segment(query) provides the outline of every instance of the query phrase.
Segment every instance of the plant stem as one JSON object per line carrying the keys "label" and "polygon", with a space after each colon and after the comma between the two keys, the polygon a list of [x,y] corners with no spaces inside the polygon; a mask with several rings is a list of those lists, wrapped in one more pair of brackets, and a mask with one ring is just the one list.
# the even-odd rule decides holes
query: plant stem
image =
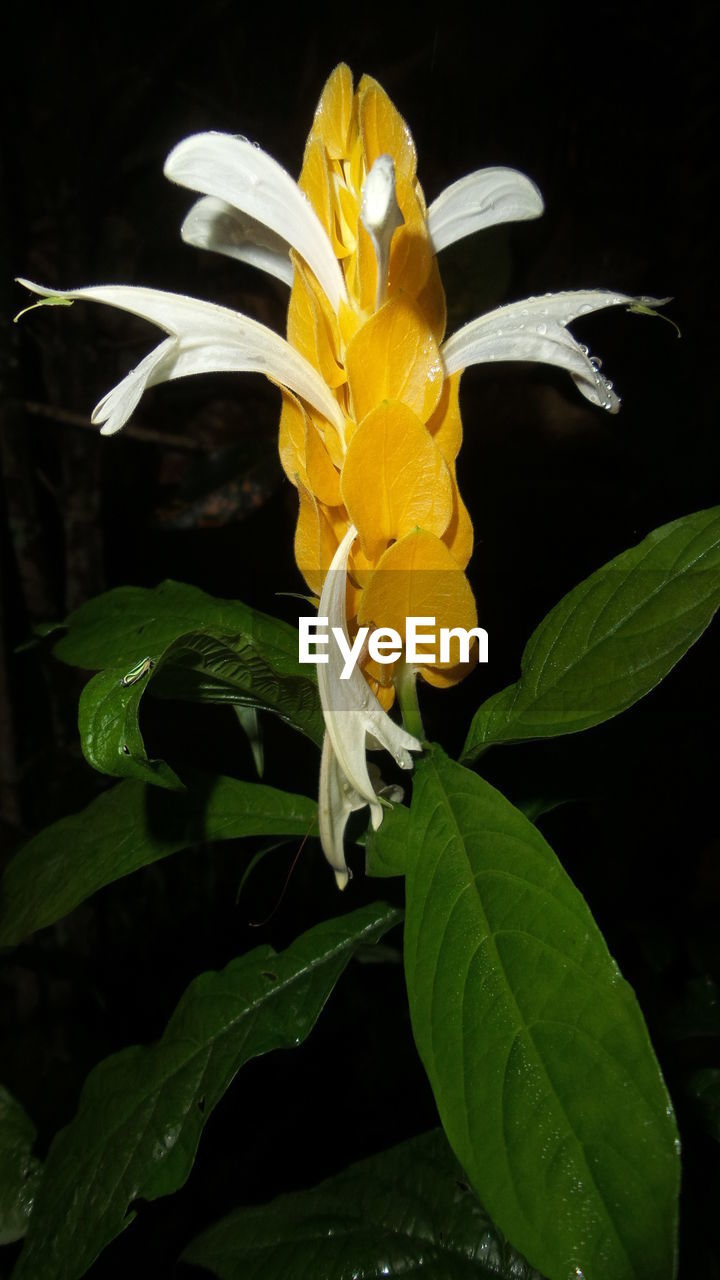
{"label": "plant stem", "polygon": [[402,658],[398,664],[397,673],[394,678],[395,687],[402,715],[404,727],[421,741],[426,740],[418,700],[416,682],[417,676],[415,667],[406,663]]}

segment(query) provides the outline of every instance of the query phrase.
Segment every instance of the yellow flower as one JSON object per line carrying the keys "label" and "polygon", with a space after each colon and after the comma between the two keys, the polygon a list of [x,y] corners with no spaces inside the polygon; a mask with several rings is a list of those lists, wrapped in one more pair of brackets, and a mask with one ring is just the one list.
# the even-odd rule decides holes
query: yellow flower
{"label": "yellow flower", "polygon": [[[456,486],[455,461],[462,437],[456,378],[446,378],[440,347],[445,329],[445,298],[429,230],[425,201],[416,176],[416,153],[408,128],[378,83],[364,76],[354,94],[350,70],[342,64],[331,74],[321,97],[307,145],[299,184],[325,229],[342,268],[346,295],[334,311],[312,273],[297,259],[288,315],[287,340],[311,363],[331,389],[346,421],[341,433],[318,411],[285,392],[280,432],[280,450],[284,469],[301,494],[295,556],[310,588],[319,592],[336,550],[350,525],[358,531],[348,558],[347,616],[351,634],[360,625],[392,627],[404,635],[406,616],[433,616],[438,626],[473,628],[477,622],[473,598],[463,571],[472,551],[472,525]],[[367,660],[363,668],[371,687],[386,709],[392,704],[394,670]],[[422,667],[423,676],[439,684],[460,678],[461,668]]]}
{"label": "yellow flower", "polygon": [[[299,182],[247,139],[209,132],[185,139],[171,152],[164,170],[170,179],[201,194],[181,227],[186,242],[256,265],[291,286],[286,340],[242,314],[191,298],[138,287],[109,285],[61,292],[20,281],[49,302],[87,299],[119,307],[156,323],[168,336],[97,404],[93,417],[105,435],[117,431],[131,417],[146,387],[203,371],[256,370],[280,386],[283,397],[279,444],[281,462],[300,497],[295,546],[297,564],[320,603],[320,612],[350,640],[361,626],[392,628],[404,636],[407,617],[435,617],[436,627],[472,629],[476,623],[475,603],[464,572],[473,549],[472,523],[458,491],[455,465],[462,438],[457,386],[464,367],[485,361],[526,360],[556,364],[567,370],[586,399],[615,413],[620,403],[595,362],[566,329],[574,318],[607,306],[656,302],[603,291],[562,293],[510,304],[471,322],[445,341],[446,306],[436,255],[448,244],[498,222],[538,217],[543,207],[539,192],[525,175],[504,167],[479,170],[452,184],[427,208],[416,174],[416,153],[409,129],[379,84],[365,76],[354,91],[351,72],[343,63],[330,74],[316,111]],[[367,658],[343,681],[336,654],[318,673],[327,730],[320,771],[320,836],[341,888],[348,880],[342,838],[349,813],[367,804],[375,827],[399,788],[383,789],[366,764],[366,748],[384,746],[405,769],[422,743],[388,716],[398,685],[416,677],[401,659],[397,670]],[[416,664],[423,679],[441,687],[457,682],[468,670],[450,659]]]}

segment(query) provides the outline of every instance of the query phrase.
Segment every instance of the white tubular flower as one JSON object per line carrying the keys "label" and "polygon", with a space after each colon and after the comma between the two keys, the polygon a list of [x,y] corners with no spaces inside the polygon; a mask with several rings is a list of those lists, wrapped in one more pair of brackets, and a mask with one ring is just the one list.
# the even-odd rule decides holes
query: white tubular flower
{"label": "white tubular flower", "polygon": [[575,291],[534,297],[501,307],[468,323],[444,343],[442,353],[448,375],[474,364],[499,361],[526,361],[553,364],[568,371],[579,390],[590,402],[616,414],[621,402],[609,382],[599,371],[600,362],[590,357],[587,348],[576,341],[565,328],[572,320],[603,308],[621,305],[655,307],[668,299],[638,298],[606,291]]}
{"label": "white tubular flower", "polygon": [[169,155],[164,170],[166,176],[178,184],[225,202],[245,214],[295,248],[315,274],[334,311],[338,311],[341,299],[348,300],[342,271],[328,236],[317,215],[297,184],[283,168],[265,152],[244,139],[218,133],[204,133],[192,136],[179,143]]}
{"label": "white tubular flower", "polygon": [[260,221],[242,213],[226,202],[211,196],[204,196],[192,206],[181,227],[181,239],[192,246],[210,250],[252,265],[279,279],[289,287],[293,283],[293,268],[290,256],[290,244]]}
{"label": "white tubular flower", "polygon": [[477,231],[505,222],[532,219],[540,216],[544,208],[542,197],[534,183],[525,175],[513,169],[496,167],[479,170],[467,175],[446,188],[428,208],[428,229],[435,252]]}
{"label": "white tubular flower", "polygon": [[[372,826],[376,830],[382,820],[383,806],[369,775],[366,752],[368,746],[386,748],[401,768],[411,768],[412,762],[411,751],[422,751],[422,743],[392,720],[371,692],[357,664],[347,680],[340,678],[345,663],[338,645],[330,643],[327,663],[318,665],[318,684],[326,728],[326,739],[321,776],[321,840],[326,857],[335,870],[339,884],[343,873],[347,877],[342,846],[342,834],[350,813],[366,804],[370,806]],[[329,628],[342,627],[347,640],[346,597],[348,555],[357,533],[351,525],[339,546],[326,576],[319,604],[319,616],[327,617]]]}
{"label": "white tubular flower", "polygon": [[220,306],[181,295],[133,286],[101,286],[63,291],[49,289],[20,278],[19,283],[41,297],[96,301],[130,312],[157,325],[170,335],[97,404],[91,421],[101,424],[102,434],[113,434],[127,422],[146,388],[172,379],[207,372],[257,371],[294,392],[343,432],[344,417],[335,398],[319,374],[302,355],[269,328],[241,314]]}

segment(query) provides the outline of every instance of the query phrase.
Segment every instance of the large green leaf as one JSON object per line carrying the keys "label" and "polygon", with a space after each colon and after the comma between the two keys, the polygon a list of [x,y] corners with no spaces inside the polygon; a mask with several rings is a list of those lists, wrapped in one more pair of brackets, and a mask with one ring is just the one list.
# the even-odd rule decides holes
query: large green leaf
{"label": "large green leaf", "polygon": [[31,1155],[36,1136],[35,1127],[25,1111],[6,1089],[0,1086],[0,1246],[22,1238],[25,1233],[42,1172],[40,1162]]}
{"label": "large green leaf", "polygon": [[493,1220],[530,1261],[553,1280],[566,1280],[577,1265],[587,1280],[670,1280],[674,1273],[679,1160],[673,1111],[633,991],[621,976],[586,905],[539,831],[493,787],[434,748],[417,765],[407,842],[405,964],[413,1031],[449,1140]]}
{"label": "large green leaf", "polygon": [[141,698],[149,686],[160,697],[209,703],[226,703],[272,711],[289,724],[308,735],[318,746],[322,743],[324,725],[316,684],[296,666],[296,675],[278,671],[247,635],[219,637],[198,632],[180,636],[162,653],[154,653],[129,669],[108,668],[96,674],[85,687],[80,698],[78,722],[83,752],[89,763],[101,772],[117,777],[133,777],[170,789],[179,789],[183,784],[164,760],[148,759],[138,719]]}
{"label": "large green leaf", "polygon": [[202,1234],[184,1251],[183,1260],[206,1268],[223,1280],[373,1280],[380,1276],[411,1278],[421,1275],[434,1280],[541,1280],[492,1224],[465,1179],[464,1172],[451,1153],[442,1130],[436,1130],[354,1165],[312,1190],[282,1196],[267,1205],[238,1210]]}
{"label": "large green leaf", "polygon": [[151,1200],[179,1189],[188,1177],[204,1125],[242,1064],[273,1049],[294,1047],[306,1038],[348,961],[359,946],[377,940],[400,919],[400,913],[383,904],[375,904],[310,929],[281,954],[266,945],[232,961],[223,971],[203,974],[189,985],[159,1042],[151,1047],[134,1046],[110,1057],[93,1070],[85,1083],[76,1117],[52,1142],[24,1247],[13,1280],[78,1280],[105,1246],[129,1225],[135,1214],[127,1208],[139,1198]]}
{"label": "large green leaf", "polygon": [[162,759],[148,759],[138,721],[140,702],[147,688],[160,697],[203,702],[220,702],[271,711],[321,746],[324,728],[314,672],[298,662],[297,630],[235,601],[218,600],[187,584],[167,582],[155,589],[120,587],[87,603],[66,619],[67,632],[54,647],[58,657],[72,664],[102,670],[87,684],[80,699],[79,726],[84,754],[93,767],[112,776],[137,778],[170,789],[182,786],[175,773]]}
{"label": "large green leaf", "polygon": [[153,693],[161,697],[213,703],[227,703],[272,711],[289,724],[303,732],[320,746],[323,740],[324,724],[316,682],[308,673],[309,667],[301,667],[296,656],[292,670],[287,659],[278,667],[258,646],[256,640],[245,633],[229,636],[196,632],[182,635],[165,651],[161,666],[154,672]]}
{"label": "large green leaf", "polygon": [[289,663],[288,675],[297,668],[297,631],[286,623],[250,608],[239,601],[217,599],[190,585],[167,580],[154,589],[129,586],[119,587],[91,600],[69,615],[63,625],[68,631],[54,646],[55,655],[68,664],[95,670],[111,667],[127,670],[147,655],[161,653],[179,636],[198,629],[221,634],[245,634],[254,638],[259,646],[278,667],[286,659]]}
{"label": "large green leaf", "polygon": [[522,658],[520,680],[487,700],[476,713],[464,748],[463,761],[470,762],[487,745],[571,733],[596,725],[625,710],[658,684],[703,632],[720,604],[720,507],[686,516],[656,530],[635,547],[618,556],[571,591],[547,615],[530,638]]}
{"label": "large green leaf", "polygon": [[128,779],[96,798],[80,813],[59,820],[31,839],[12,859],[0,884],[0,945],[14,944],[36,930],[58,920],[99,889],[132,872],[188,846],[216,840],[259,835],[306,835],[315,820],[315,801],[260,784],[217,776],[195,779],[192,788],[174,795]]}
{"label": "large green leaf", "polygon": [[[384,878],[405,875],[410,835],[410,814],[406,805],[394,804],[391,810],[385,813],[381,827],[376,831],[369,827],[365,837],[366,875]],[[535,822],[541,817],[567,802],[561,799],[538,796],[521,801],[516,807],[531,821]]]}

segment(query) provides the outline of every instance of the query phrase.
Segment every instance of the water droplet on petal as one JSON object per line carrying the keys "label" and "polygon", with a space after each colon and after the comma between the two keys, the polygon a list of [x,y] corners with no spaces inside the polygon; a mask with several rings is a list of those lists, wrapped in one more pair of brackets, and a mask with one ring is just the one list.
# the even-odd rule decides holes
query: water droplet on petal
{"label": "water droplet on petal", "polygon": [[547,333],[547,324],[541,323],[536,326],[536,331],[539,336],[545,336]]}

